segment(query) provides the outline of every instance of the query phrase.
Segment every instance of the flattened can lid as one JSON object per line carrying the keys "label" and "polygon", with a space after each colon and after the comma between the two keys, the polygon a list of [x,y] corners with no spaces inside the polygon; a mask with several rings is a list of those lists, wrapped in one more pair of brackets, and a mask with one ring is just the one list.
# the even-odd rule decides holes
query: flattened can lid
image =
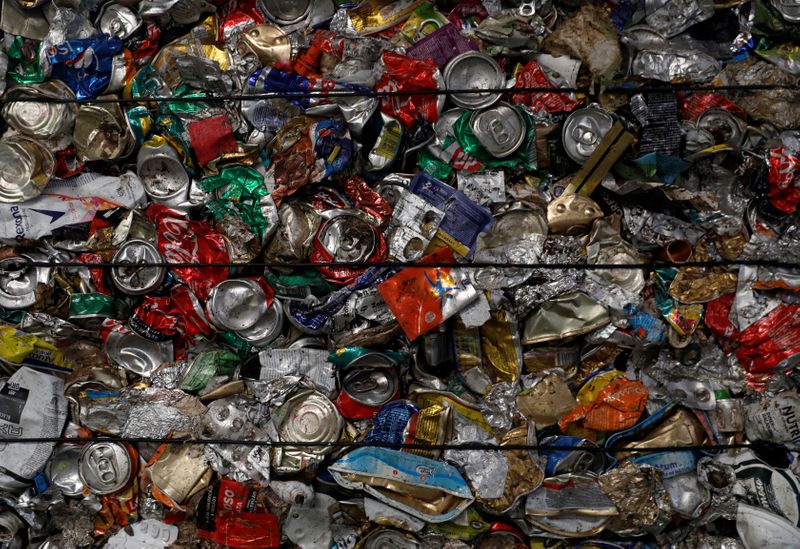
{"label": "flattened can lid", "polygon": [[263,4],[270,19],[282,25],[287,25],[299,22],[307,16],[311,8],[312,0],[264,0]]}
{"label": "flattened can lid", "polygon": [[420,543],[413,538],[408,534],[396,530],[386,529],[382,529],[373,532],[364,539],[363,549],[418,549],[421,547]]}
{"label": "flattened can lid", "polygon": [[62,444],[55,448],[47,466],[47,476],[53,485],[55,485],[65,496],[77,496],[82,494],[83,490],[86,486],[81,477],[79,470],[79,461],[83,449],[80,445],[72,444]]}
{"label": "flattened can lid", "polygon": [[262,316],[257,321],[254,325],[249,328],[237,332],[238,336],[255,346],[261,346],[266,345],[273,341],[280,335],[283,328],[285,316],[283,310],[283,305],[278,299],[274,299],[272,304]]}
{"label": "flattened can lid", "polygon": [[224,330],[242,331],[254,326],[267,311],[267,304],[264,292],[257,282],[247,279],[232,279],[221,282],[211,290],[206,305],[209,320],[217,327]]}
{"label": "flattened can lid", "polygon": [[115,3],[106,3],[101,7],[100,12],[96,20],[96,26],[105,34],[118,37],[123,40],[131,36],[142,23],[142,19],[139,15],[129,8]]}
{"label": "flattened can lid", "polygon": [[[454,90],[478,90],[503,88],[505,81],[503,71],[492,57],[483,53],[474,51],[467,51],[450,60],[444,70],[444,77],[446,88]],[[501,94],[497,92],[487,92],[485,93],[455,93],[450,96],[453,102],[458,106],[471,109],[476,109],[489,106],[499,99]]]}
{"label": "flattened can lid", "polygon": [[525,139],[527,129],[525,120],[517,109],[506,103],[500,103],[489,108],[474,112],[470,119],[470,127],[479,141],[489,153],[498,158],[502,158],[511,154],[521,146]]}
{"label": "flattened can lid", "polygon": [[124,488],[132,477],[135,465],[127,449],[120,443],[103,441],[90,444],[84,447],[79,458],[79,476],[88,489],[94,493],[100,495],[112,494]]}
{"label": "flattened can lid", "polygon": [[141,179],[147,193],[153,200],[166,201],[177,196],[182,196],[187,193],[190,182],[190,178],[182,164],[175,150],[167,143],[152,147],[151,142],[147,142],[140,148],[137,158],[137,174]]}
{"label": "flattened can lid", "polygon": [[38,282],[38,269],[30,265],[28,258],[16,256],[18,257],[10,257],[0,260],[0,307],[7,309],[22,309],[32,306],[35,302],[35,292]]}
{"label": "flattened can lid", "polygon": [[604,137],[610,130],[614,123],[613,117],[606,111],[598,107],[588,107],[574,111],[566,120],[562,132],[562,139],[564,148],[567,154],[571,159],[580,164],[585,163],[598,146]]}
{"label": "flattened can lid", "polygon": [[[280,423],[278,428],[281,441],[313,442],[317,443],[326,442],[334,442],[339,439],[343,426],[343,419],[333,403],[321,393],[309,389],[296,394],[286,401],[279,409],[277,415]],[[329,453],[333,448],[326,446],[307,447],[306,452],[321,454]]]}
{"label": "flattened can lid", "polygon": [[332,256],[332,261],[339,262],[346,262],[351,261],[355,262],[368,260],[373,253],[377,244],[375,234],[371,225],[356,215],[343,211],[337,212],[323,224],[319,231],[317,238],[324,248]]}
{"label": "flattened can lid", "polygon": [[373,368],[363,367],[349,370],[342,376],[342,389],[355,401],[366,406],[379,407],[392,399],[397,392],[399,381],[398,375],[394,368]]}
{"label": "flattened can lid", "polygon": [[17,203],[32,199],[39,195],[53,176],[55,169],[55,160],[52,153],[41,144],[34,140],[20,135],[0,140],[0,202],[11,203]]}
{"label": "flattened can lid", "polygon": [[[27,101],[13,102],[9,101],[4,106],[2,110],[3,117],[11,127],[28,136],[41,139],[49,139],[65,133],[71,129],[77,109],[74,104]],[[7,91],[6,95],[9,100],[18,97],[43,97],[57,99],[74,100],[75,96],[71,89],[57,79],[38,84],[14,86]]]}
{"label": "flattened can lid", "polygon": [[113,267],[111,273],[112,281],[117,288],[128,295],[142,295],[150,292],[160,287],[164,280],[167,270],[165,266],[155,266],[147,264],[164,262],[164,259],[152,243],[142,240],[129,240],[121,246],[113,258],[112,262],[125,264]]}
{"label": "flattened can lid", "polygon": [[786,20],[792,22],[800,22],[800,1],[796,0],[771,0],[772,5],[781,15]]}

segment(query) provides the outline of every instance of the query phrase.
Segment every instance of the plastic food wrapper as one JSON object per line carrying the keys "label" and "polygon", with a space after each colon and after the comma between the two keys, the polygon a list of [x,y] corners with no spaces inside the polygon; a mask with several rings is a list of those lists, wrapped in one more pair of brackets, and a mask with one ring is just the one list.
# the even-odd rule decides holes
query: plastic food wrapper
{"label": "plastic food wrapper", "polygon": [[1,549],[138,548],[467,549],[569,547],[749,548],[798,545],[800,475],[800,7],[789,0],[464,0],[234,0],[2,0],[0,8],[0,541]]}

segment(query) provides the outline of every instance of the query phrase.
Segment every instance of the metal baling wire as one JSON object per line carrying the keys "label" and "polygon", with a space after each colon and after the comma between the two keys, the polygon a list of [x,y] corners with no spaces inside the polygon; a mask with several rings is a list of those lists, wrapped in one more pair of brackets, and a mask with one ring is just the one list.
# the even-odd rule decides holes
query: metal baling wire
{"label": "metal baling wire", "polygon": [[306,90],[270,92],[250,94],[212,96],[170,97],[144,97],[133,98],[103,97],[81,100],[77,99],[27,96],[7,97],[13,89],[6,92],[6,97],[0,98],[0,104],[20,102],[98,104],[137,104],[145,102],[201,102],[232,101],[252,101],[283,98],[288,99],[316,98],[383,97],[429,95],[504,93],[583,93],[589,95],[598,93],[615,94],[629,94],[659,92],[694,91],[760,91],[780,89],[800,90],[800,84],[770,84],[714,85],[705,86],[690,84],[671,84],[662,86],[640,87],[615,86],[594,90],[589,87],[516,87],[504,88],[413,90],[404,91],[398,90],[371,90],[367,91],[351,90]]}
{"label": "metal baling wire", "polygon": [[[765,266],[786,269],[800,269],[800,264],[766,260],[737,260],[676,263],[671,261],[653,260],[645,263],[631,264],[605,264],[478,262],[463,264],[458,263],[366,262],[331,262],[286,264],[267,262],[241,264],[229,263],[189,263],[145,262],[141,266],[188,267],[317,267],[332,266],[394,268],[418,267],[491,268],[569,269],[589,270],[634,269],[648,270],[663,267]],[[101,437],[81,438],[47,437],[0,438],[1,444],[50,443],[84,443],[109,440],[139,444],[208,444],[280,447],[331,447],[335,448],[378,447],[401,449],[418,449],[492,451],[546,450],[550,449],[601,452],[612,452],[615,448],[576,446],[524,445],[499,445],[476,443],[454,444],[425,444],[409,443],[393,444],[374,442],[345,442],[259,441],[247,440]],[[558,88],[526,87],[511,88],[408,91],[316,91],[280,92],[232,96],[193,97],[179,98],[168,97],[150,98],[102,98],[87,100],[35,97],[0,98],[0,104],[19,102],[118,104],[181,101],[187,102],[242,101],[283,98],[387,97],[394,96],[466,94],[474,93],[592,93],[590,88]],[[800,89],[797,85],[781,84],[759,85],[697,86],[693,85],[676,85],[644,88],[612,87],[600,90],[605,93],[672,92],[677,91],[751,91],[778,89]],[[675,451],[717,450],[751,448],[753,444],[721,444],[717,445],[689,445],[673,447],[632,448],[618,448],[617,451],[644,453]],[[124,265],[110,262],[91,264],[74,262],[34,261],[25,264],[35,267],[66,267],[106,268]]]}
{"label": "metal baling wire", "polygon": [[671,446],[665,446],[645,448],[629,448],[622,446],[607,448],[600,446],[573,446],[538,444],[525,444],[499,445],[480,443],[446,444],[402,443],[398,444],[379,442],[347,441],[325,442],[239,440],[218,438],[208,439],[109,437],[67,438],[63,437],[31,437],[18,439],[0,438],[0,443],[68,443],[77,444],[104,441],[126,442],[133,444],[165,444],[176,445],[193,444],[208,445],[212,444],[225,445],[260,446],[281,448],[310,447],[330,447],[340,449],[367,447],[376,447],[396,449],[493,451],[548,450],[580,450],[594,452],[623,452],[650,453],[674,451],[713,451],[759,447],[754,444],[744,443]]}

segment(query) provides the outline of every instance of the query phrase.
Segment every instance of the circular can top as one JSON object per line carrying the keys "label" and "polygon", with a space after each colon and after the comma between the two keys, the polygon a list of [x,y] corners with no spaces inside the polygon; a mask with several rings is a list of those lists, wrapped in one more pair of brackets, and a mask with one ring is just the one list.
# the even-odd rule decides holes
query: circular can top
{"label": "circular can top", "polygon": [[273,303],[254,325],[249,328],[237,332],[238,336],[255,346],[261,346],[266,345],[275,340],[281,333],[284,323],[284,315],[282,303],[278,299],[273,299]]}
{"label": "circular can top", "polygon": [[[505,81],[503,71],[493,58],[483,53],[474,51],[467,51],[450,60],[444,70],[444,78],[447,89],[458,90],[478,90],[503,88]],[[472,109],[487,107],[499,99],[501,93],[495,92],[488,92],[484,93],[453,93],[450,97],[455,104],[461,107]]]}
{"label": "circular can top", "polygon": [[142,240],[129,240],[122,245],[114,256],[112,262],[125,264],[113,267],[111,272],[114,285],[123,292],[130,295],[143,295],[156,289],[163,283],[167,270],[164,266],[147,265],[153,263],[162,263],[164,259],[152,243]]}
{"label": "circular can top", "polygon": [[0,260],[0,307],[8,309],[22,309],[32,306],[35,302],[35,292],[38,282],[38,268],[30,266],[28,258],[16,256]]}
{"label": "circular can top", "polygon": [[697,124],[698,128],[708,131],[715,139],[715,143],[724,143],[736,146],[740,144],[743,139],[746,128],[746,123],[726,109],[718,108],[711,108],[702,113],[697,120]]}
{"label": "circular can top", "polygon": [[39,195],[50,180],[55,170],[55,160],[51,152],[39,143],[27,137],[18,135],[0,140],[0,202],[17,203],[32,199]]}
{"label": "circular can top", "polygon": [[138,28],[142,24],[142,20],[139,15],[129,8],[115,3],[107,3],[102,6],[96,21],[96,26],[105,34],[118,37],[123,40],[132,35]]}
{"label": "circular can top", "polygon": [[321,226],[317,238],[325,250],[331,255],[334,262],[367,261],[373,253],[377,244],[375,233],[371,225],[360,217],[345,211],[338,212]]}
{"label": "circular can top", "polygon": [[137,159],[137,174],[141,179],[147,194],[155,200],[166,200],[186,192],[190,184],[190,178],[174,149],[166,143],[158,146],[151,146],[145,143],[139,151]]}
{"label": "circular can top", "polygon": [[284,25],[294,24],[304,19],[310,11],[312,2],[309,0],[264,0],[263,4],[269,18],[278,23]]}
{"label": "circular can top", "polygon": [[361,404],[372,407],[379,407],[392,399],[398,390],[399,381],[396,371],[392,368],[376,368],[362,367],[346,371],[342,378],[342,389],[355,401]]}
{"label": "circular can top", "polygon": [[[70,130],[75,118],[76,108],[74,104],[27,101],[15,102],[9,101],[2,108],[3,117],[9,125],[21,133],[39,139],[49,139],[63,134]],[[75,96],[71,89],[57,79],[31,85],[20,85],[10,88],[6,93],[8,100],[17,97],[40,97],[57,99],[74,100]]]}
{"label": "circular can top", "polygon": [[[343,419],[333,403],[321,393],[311,390],[307,390],[294,395],[282,405],[278,414],[280,419],[279,434],[281,441],[313,442],[315,443],[334,442],[339,439],[343,426]],[[322,454],[329,453],[333,448],[326,446],[316,446],[305,450],[311,453]]]}
{"label": "circular can top", "polygon": [[363,549],[418,549],[421,547],[418,541],[412,538],[410,534],[406,534],[397,530],[385,529],[372,532],[364,541]]}
{"label": "circular can top", "polygon": [[771,0],[772,5],[781,15],[786,20],[792,22],[800,22],[800,1],[796,0]]}
{"label": "circular can top", "polygon": [[240,331],[253,327],[267,311],[266,297],[263,290],[256,281],[245,279],[232,279],[221,282],[211,290],[206,305],[209,320],[219,328],[227,330]]}
{"label": "circular can top", "polygon": [[79,474],[81,480],[89,490],[96,494],[101,495],[111,494],[120,490],[125,487],[131,478],[134,467],[131,456],[122,444],[114,442],[95,442],[84,447],[79,457]]}
{"label": "circular can top", "polygon": [[82,451],[82,447],[75,444],[63,444],[56,447],[48,463],[47,470],[47,476],[53,485],[54,485],[66,496],[80,496],[86,486],[81,477],[79,470],[79,462]]}
{"label": "circular can top", "polygon": [[591,155],[599,145],[603,138],[610,130],[614,123],[613,117],[606,111],[598,107],[590,106],[573,112],[565,121],[562,133],[563,146],[568,156],[579,164],[583,164]]}
{"label": "circular can top", "polygon": [[517,109],[506,103],[500,103],[486,109],[474,112],[470,119],[470,125],[473,132],[480,142],[489,153],[498,158],[502,158],[511,154],[521,146],[525,139],[527,129],[525,120]]}

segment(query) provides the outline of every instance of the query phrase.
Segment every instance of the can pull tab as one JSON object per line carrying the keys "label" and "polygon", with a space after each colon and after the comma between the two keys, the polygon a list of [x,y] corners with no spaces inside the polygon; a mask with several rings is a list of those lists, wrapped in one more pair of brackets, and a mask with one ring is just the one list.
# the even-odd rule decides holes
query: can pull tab
{"label": "can pull tab", "polygon": [[588,147],[595,145],[599,139],[599,133],[596,128],[592,125],[584,123],[579,123],[572,129],[571,136],[579,143]]}
{"label": "can pull tab", "polygon": [[512,138],[507,131],[506,126],[499,118],[495,118],[491,120],[489,125],[492,135],[497,143],[501,145],[504,145],[509,142]]}
{"label": "can pull tab", "polygon": [[118,471],[114,465],[113,454],[110,450],[103,448],[99,448],[92,451],[90,455],[91,462],[100,480],[105,483],[109,484],[114,482],[118,475]]}

